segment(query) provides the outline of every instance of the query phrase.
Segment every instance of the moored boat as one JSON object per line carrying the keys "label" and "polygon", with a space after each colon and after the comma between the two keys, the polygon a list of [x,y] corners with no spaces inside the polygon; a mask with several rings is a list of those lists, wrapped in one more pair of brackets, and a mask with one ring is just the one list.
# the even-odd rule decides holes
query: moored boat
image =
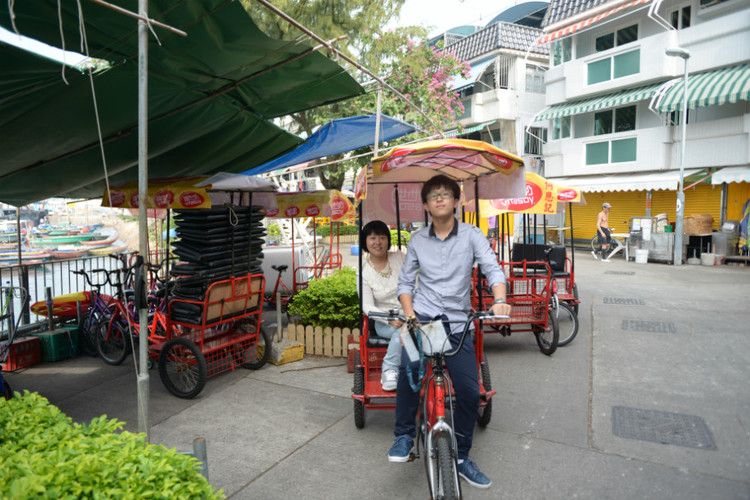
{"label": "moored boat", "polygon": [[127,250],[127,245],[114,245],[98,248],[93,248],[89,250],[89,254],[97,256],[113,254],[122,252]]}
{"label": "moored boat", "polygon": [[65,250],[61,249],[54,250],[50,250],[49,253],[53,258],[60,259],[64,259],[77,258],[86,255],[89,251],[89,247],[83,247],[85,248]]}
{"label": "moored boat", "polygon": [[99,233],[89,233],[83,234],[61,236],[53,236],[31,237],[29,239],[29,244],[33,247],[56,247],[63,244],[81,243],[83,241],[97,241],[106,239],[109,236]]}
{"label": "moored boat", "polygon": [[102,240],[98,240],[82,241],[78,242],[82,245],[87,246],[106,246],[110,245],[115,242],[118,238],[117,233],[115,235]]}

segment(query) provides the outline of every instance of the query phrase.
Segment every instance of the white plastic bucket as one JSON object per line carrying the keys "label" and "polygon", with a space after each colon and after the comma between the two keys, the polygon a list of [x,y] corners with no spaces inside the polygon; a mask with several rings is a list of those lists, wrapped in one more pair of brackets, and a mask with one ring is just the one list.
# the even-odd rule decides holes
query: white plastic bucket
{"label": "white plastic bucket", "polygon": [[705,253],[705,252],[701,254],[701,264],[704,266],[714,266],[716,262],[716,255],[713,253]]}
{"label": "white plastic bucket", "polygon": [[635,252],[635,263],[640,264],[646,264],[648,260],[648,253],[649,253],[648,249],[636,249]]}

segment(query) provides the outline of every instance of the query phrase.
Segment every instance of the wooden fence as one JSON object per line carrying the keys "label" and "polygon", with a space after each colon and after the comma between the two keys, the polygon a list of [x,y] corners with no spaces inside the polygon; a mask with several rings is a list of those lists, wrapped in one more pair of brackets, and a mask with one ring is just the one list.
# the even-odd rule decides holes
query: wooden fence
{"label": "wooden fence", "polygon": [[352,329],[346,328],[316,327],[293,324],[289,324],[285,334],[284,338],[293,341],[299,341],[303,343],[305,347],[305,354],[310,354],[337,357],[347,357],[348,353],[348,344],[347,340],[349,335],[354,335],[354,342],[358,342],[360,330],[358,328]]}

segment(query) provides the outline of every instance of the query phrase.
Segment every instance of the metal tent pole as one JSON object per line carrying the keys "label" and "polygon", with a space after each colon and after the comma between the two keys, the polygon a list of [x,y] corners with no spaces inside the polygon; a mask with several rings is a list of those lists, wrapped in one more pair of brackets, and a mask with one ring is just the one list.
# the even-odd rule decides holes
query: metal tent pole
{"label": "metal tent pole", "polygon": [[[146,21],[148,12],[148,0],[139,0],[138,5],[139,18],[138,23],[138,165],[139,219],[139,253],[147,258],[148,240],[147,207],[148,173],[148,39],[148,25]],[[148,342],[143,339],[147,336],[148,328],[148,312],[144,303],[139,311],[139,327],[143,337],[139,343],[139,367],[137,381],[138,407],[138,431],[145,434],[148,442],[150,433],[149,416],[149,401]]]}

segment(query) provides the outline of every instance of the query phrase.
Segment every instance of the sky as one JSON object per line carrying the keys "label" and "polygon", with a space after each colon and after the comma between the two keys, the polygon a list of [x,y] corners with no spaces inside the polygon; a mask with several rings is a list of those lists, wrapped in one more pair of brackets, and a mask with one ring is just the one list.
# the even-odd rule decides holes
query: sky
{"label": "sky", "polygon": [[393,26],[418,25],[429,28],[430,37],[440,34],[451,28],[462,25],[478,24],[484,26],[499,13],[523,1],[505,0],[406,0],[399,19]]}

